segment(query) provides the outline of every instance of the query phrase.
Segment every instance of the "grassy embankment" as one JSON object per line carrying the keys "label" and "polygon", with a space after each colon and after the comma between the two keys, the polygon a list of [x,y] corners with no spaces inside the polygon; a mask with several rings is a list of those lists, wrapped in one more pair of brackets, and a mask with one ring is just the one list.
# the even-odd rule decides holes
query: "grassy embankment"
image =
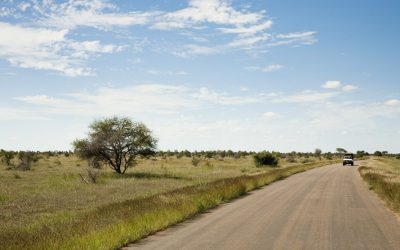
{"label": "grassy embankment", "polygon": [[[113,249],[186,219],[198,213],[239,196],[251,190],[296,173],[329,163],[310,158],[306,164],[282,162],[279,169],[265,169],[255,168],[251,158],[233,158],[202,160],[197,167],[193,166],[190,158],[177,159],[172,157],[166,159],[156,158],[140,161],[138,166],[124,176],[118,176],[105,169],[97,184],[84,184],[78,175],[83,173],[85,163],[74,157],[57,156],[59,157],[45,157],[35,164],[32,170],[23,172],[5,169],[4,165],[0,169],[0,249]],[[302,158],[298,162],[304,162]]]}
{"label": "grassy embankment", "polygon": [[375,191],[383,200],[385,200],[389,207],[396,212],[400,213],[400,159],[384,157],[374,158],[373,157],[372,161],[366,162],[366,166],[362,166],[358,169],[360,173],[363,178],[369,185],[371,190]]}

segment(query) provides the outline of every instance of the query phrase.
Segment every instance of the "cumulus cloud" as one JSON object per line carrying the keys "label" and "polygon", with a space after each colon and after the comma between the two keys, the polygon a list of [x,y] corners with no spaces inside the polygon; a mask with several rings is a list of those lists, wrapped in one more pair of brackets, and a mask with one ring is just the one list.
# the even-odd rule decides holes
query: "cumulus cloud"
{"label": "cumulus cloud", "polygon": [[341,89],[346,92],[351,92],[356,90],[359,89],[357,86],[351,85],[346,85]]}
{"label": "cumulus cloud", "polygon": [[400,100],[398,99],[389,99],[391,100],[387,100],[385,103],[385,105],[392,106],[399,106],[400,104]]}
{"label": "cumulus cloud", "polygon": [[263,17],[263,13],[250,12],[236,11],[226,0],[190,0],[188,7],[172,12],[163,15],[160,21],[156,21],[153,26],[153,27],[161,29],[168,29],[190,27],[207,22],[217,24],[232,25],[236,26],[254,24],[260,21]]}
{"label": "cumulus cloud", "polygon": [[[230,35],[235,35],[231,41],[226,44],[221,44],[220,47],[227,49],[244,48],[248,50],[258,46],[271,47],[285,45],[309,45],[317,42],[314,31],[283,34],[275,36],[268,33],[267,30],[271,29],[274,22],[266,17],[264,11],[253,12],[235,9],[231,4],[231,2],[226,0],[190,0],[187,7],[179,10],[162,14],[154,19],[155,20],[151,27],[155,29],[168,30],[198,28],[203,27],[202,25],[210,24],[223,34]],[[203,53],[207,55],[210,53]]]}
{"label": "cumulus cloud", "polygon": [[321,86],[322,88],[329,89],[336,89],[341,87],[341,85],[342,85],[340,81],[327,81],[322,85]]}
{"label": "cumulus cloud", "polygon": [[26,27],[0,22],[0,57],[4,58],[13,65],[23,68],[27,68],[41,70],[51,70],[56,71],[68,76],[92,75],[94,73],[92,69],[85,66],[85,62],[91,55],[101,53],[110,53],[120,51],[125,47],[109,44],[103,45],[98,41],[76,41],[66,38],[70,31],[66,29],[34,28]]}
{"label": "cumulus cloud", "polygon": [[[196,33],[195,41],[202,45],[190,43],[166,45],[168,53],[184,58],[200,55],[204,56],[227,52],[233,50],[242,49],[251,54],[256,53],[263,48],[284,45],[302,45],[316,43],[315,32],[297,32],[273,36],[267,31],[273,27],[273,22],[265,15],[265,11],[253,11],[235,8],[229,0],[189,0],[186,6],[177,10],[167,11],[126,11],[119,9],[117,5],[111,2],[103,0],[90,0],[86,1],[67,1],[63,2],[45,1],[20,2],[15,8],[7,7],[1,7],[0,16],[11,16],[24,15],[28,21],[21,25],[5,23],[0,23],[0,42],[1,46],[0,56],[15,66],[26,68],[56,71],[68,76],[95,75],[95,70],[87,66],[91,57],[101,53],[114,53],[119,52],[126,48],[126,45],[104,44],[100,40],[88,41],[77,41],[72,38],[79,27],[90,27],[106,32],[116,32],[116,28],[123,27],[141,26],[152,29],[171,30],[184,29],[188,32],[195,29]],[[216,32],[224,39],[214,39]],[[27,44],[32,40],[32,44]],[[157,48],[161,48],[158,43]]]}

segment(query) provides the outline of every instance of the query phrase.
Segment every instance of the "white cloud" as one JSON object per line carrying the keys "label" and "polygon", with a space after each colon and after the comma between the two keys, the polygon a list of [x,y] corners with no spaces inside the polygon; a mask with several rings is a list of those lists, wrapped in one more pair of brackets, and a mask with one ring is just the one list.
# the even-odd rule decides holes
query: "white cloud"
{"label": "white cloud", "polygon": [[279,64],[270,64],[272,65],[268,65],[262,68],[261,70],[265,72],[271,72],[278,71],[284,68],[284,66]]}
{"label": "white cloud", "polygon": [[266,43],[268,41],[272,41],[266,46],[269,47],[284,45],[291,45],[312,44],[317,41],[314,36],[316,32],[313,31],[284,34],[279,35],[275,37],[265,31],[272,28],[273,22],[265,16],[264,11],[254,12],[243,10],[237,10],[231,6],[231,2],[226,0],[190,0],[188,7],[172,12],[164,13],[154,18],[154,21],[151,27],[157,29],[167,30],[178,29],[194,29],[198,28],[205,29],[210,28],[205,24],[217,25],[216,29],[224,34],[228,34],[236,35],[231,41],[224,45],[220,45],[220,47],[229,48],[244,48],[249,50]]}
{"label": "white cloud", "polygon": [[400,105],[400,100],[396,99],[390,99],[389,101],[388,99],[385,103],[385,105],[392,106],[396,106]]}
{"label": "white cloud", "polygon": [[12,8],[2,7],[0,9],[0,17],[4,17],[11,16],[15,13],[15,9]]}
{"label": "white cloud", "polygon": [[72,49],[82,52],[83,51],[93,53],[106,53],[121,52],[127,46],[118,46],[111,44],[103,45],[98,41],[87,41],[79,42],[71,41],[68,46]]}
{"label": "white cloud", "polygon": [[307,38],[307,39],[315,34],[315,32],[314,31],[310,31],[308,32],[298,32],[285,34],[281,34],[277,35],[277,38],[284,39],[303,39]]}
{"label": "white cloud", "polygon": [[255,66],[244,67],[246,68],[244,69],[250,70],[254,70],[266,72],[273,72],[281,70],[285,67],[284,66],[280,64],[271,64],[263,67]]}
{"label": "white cloud", "polygon": [[67,101],[63,99],[61,99],[50,97],[46,95],[34,95],[36,96],[32,96],[18,97],[14,99],[18,100],[23,101],[23,102],[36,105],[52,106],[61,105],[67,104]]}
{"label": "white cloud", "polygon": [[43,95],[18,97],[17,99],[26,103],[36,105],[43,114],[75,115],[92,116],[104,116],[118,114],[122,114],[131,115],[139,113],[144,113],[167,114],[174,113],[181,108],[186,107],[192,107],[196,105],[196,101],[187,97],[189,89],[182,86],[175,86],[151,84],[152,85],[140,85],[123,88],[117,88],[103,87],[98,89],[93,92],[79,92],[60,95],[63,98],[56,98]]}
{"label": "white cloud", "polygon": [[176,85],[150,84],[145,84],[121,88],[102,87],[92,92],[81,92],[58,95],[60,97],[54,97],[46,95],[23,96],[14,98],[26,104],[36,105],[36,112],[38,116],[53,115],[65,115],[104,116],[117,114],[132,115],[140,113],[167,114],[175,114],[181,110],[196,109],[209,105],[221,105],[225,106],[236,105],[242,105],[260,103],[266,99],[262,96],[240,95],[231,95],[227,93],[214,91],[204,88],[197,89]]}
{"label": "white cloud", "polygon": [[[347,102],[343,103],[330,99],[341,92],[330,92],[306,91],[290,94],[250,94],[252,91],[233,94],[205,88],[194,88],[178,85],[152,84],[145,84],[136,86],[120,87],[103,87],[90,91],[53,95],[42,95],[22,96],[15,99],[20,103],[13,103],[13,108],[0,108],[0,119],[4,120],[43,119],[55,119],[60,117],[84,117],[89,120],[95,118],[114,115],[122,115],[145,121],[160,139],[161,146],[171,148],[175,146],[194,149],[215,146],[238,148],[246,144],[249,136],[258,142],[250,147],[265,148],[265,139],[275,145],[286,145],[286,149],[294,150],[289,146],[296,142],[302,143],[305,138],[309,139],[302,146],[313,143],[315,138],[321,138],[329,142],[325,145],[334,144],[332,140],[338,140],[337,135],[347,132],[346,136],[353,139],[355,135],[374,133],[381,125],[377,122],[382,117],[390,119],[398,119],[400,112],[399,105],[387,105],[384,101],[376,103]],[[290,103],[290,109],[285,111],[285,120],[279,119],[283,117],[277,110],[282,103]],[[251,105],[253,112],[248,112],[237,117],[244,105]],[[210,138],[218,138],[215,143],[208,143]],[[311,104],[306,109],[301,105],[296,104]],[[393,99],[395,103],[400,104],[400,100]]]}
{"label": "white cloud", "polygon": [[23,2],[25,1],[21,2],[18,6],[19,9],[24,12],[30,7],[31,7],[31,4],[27,2]]}
{"label": "white cloud", "polygon": [[168,75],[172,76],[187,75],[187,72],[183,71],[168,71],[152,70],[146,70],[146,73],[153,75]]}
{"label": "white cloud", "polygon": [[305,32],[297,32],[285,34],[280,34],[274,37],[275,40],[267,45],[267,47],[272,47],[290,45],[298,46],[301,45],[310,45],[314,44],[318,41],[315,37],[316,32],[314,31],[309,31]]}
{"label": "white cloud", "polygon": [[[26,47],[29,45],[33,47],[45,46],[54,44],[56,42],[60,42],[65,40],[65,37],[69,30],[57,30],[34,28],[27,28],[20,26],[8,24],[9,23],[0,22],[0,46],[16,50],[22,47]],[[12,51],[15,53],[17,51]]]}
{"label": "white cloud", "polygon": [[35,9],[42,14],[41,23],[49,27],[73,29],[79,26],[85,26],[103,29],[110,29],[114,26],[122,26],[143,25],[149,23],[151,18],[162,13],[159,12],[133,12],[123,13],[116,11],[117,7],[114,5],[105,1],[97,0],[89,0],[85,1],[68,1],[62,4],[58,4],[46,1],[42,3],[36,3]]}
{"label": "white cloud", "polygon": [[35,110],[27,110],[15,108],[1,107],[0,108],[0,121],[4,121],[21,120],[46,120],[45,116],[38,115],[36,111],[35,113]]}
{"label": "white cloud", "polygon": [[[238,9],[233,6],[231,1],[225,0],[189,0],[187,6],[174,11],[126,11],[119,9],[117,5],[105,0],[98,0],[76,1],[70,0],[65,2],[43,1],[21,1],[13,8],[1,7],[0,16],[19,15],[24,15],[29,21],[19,25],[4,23],[0,23],[0,56],[16,67],[56,71],[68,76],[75,76],[94,75],[96,71],[87,65],[90,58],[95,55],[102,53],[114,53],[123,51],[127,46],[112,44],[102,44],[101,40],[85,41],[72,39],[78,27],[89,27],[108,32],[112,32],[127,39],[133,39],[130,33],[122,35],[115,28],[139,25],[147,28],[168,30],[175,29],[186,29],[180,32],[191,33],[190,29],[195,30],[196,36],[191,38],[200,44],[170,44],[166,43],[164,51],[185,58],[197,55],[210,55],[227,52],[241,48],[251,55],[256,54],[267,47],[292,44],[292,45],[311,44],[317,41],[314,37],[315,32],[298,32],[273,36],[266,31],[272,28],[273,22],[265,15],[265,11],[251,11],[245,8]],[[131,41],[130,49],[135,50],[134,45]],[[220,32],[220,36],[216,38],[215,31]],[[145,37],[136,39],[148,40]],[[158,43],[157,50],[161,49]],[[139,51],[143,49],[142,44]]]}
{"label": "white cloud", "polygon": [[209,23],[229,25],[243,25],[254,24],[263,18],[263,14],[259,13],[243,12],[235,10],[229,3],[228,1],[222,0],[190,0],[188,7],[162,15],[159,21],[154,24],[153,27],[161,29],[168,29],[192,27],[192,26],[207,22]]}
{"label": "white cloud", "polygon": [[263,115],[263,117],[267,119],[268,120],[275,119],[280,117],[281,116],[274,112],[269,111],[271,112],[265,112]]}
{"label": "white cloud", "polygon": [[312,109],[308,110],[304,120],[308,123],[307,127],[308,129],[317,131],[342,130],[350,131],[350,129],[356,128],[363,129],[368,128],[367,125],[374,124],[375,119],[382,117],[391,118],[397,118],[400,114],[400,110],[396,107],[388,107],[381,103],[339,103],[330,103],[320,106],[316,106]]}
{"label": "white cloud", "polygon": [[358,86],[350,85],[345,85],[342,89],[343,91],[348,92],[354,91],[360,88],[356,87]]}
{"label": "white cloud", "polygon": [[221,93],[209,90],[210,89],[205,88],[201,88],[198,93],[193,93],[192,96],[199,100],[218,104],[227,105],[234,105],[251,104],[263,102],[261,98],[257,96],[233,96],[226,93]]}
{"label": "white cloud", "polygon": [[322,85],[321,86],[322,88],[329,89],[336,89],[341,87],[341,82],[339,81],[327,81]]}
{"label": "white cloud", "polygon": [[328,92],[306,91],[300,92],[302,93],[291,95],[285,96],[281,96],[277,98],[274,99],[274,102],[281,103],[322,103],[327,101],[334,96],[338,94],[334,92]]}
{"label": "white cloud", "polygon": [[221,52],[221,50],[224,48],[217,49],[219,48],[205,46],[201,46],[193,44],[188,44],[184,46],[183,47],[181,50],[173,51],[171,52],[176,56],[186,58],[191,56],[200,55],[212,55]]}
{"label": "white cloud", "polygon": [[59,30],[44,28],[32,28],[0,22],[0,57],[4,58],[13,65],[18,67],[42,70],[51,70],[56,71],[68,76],[93,75],[92,69],[84,66],[85,61],[89,58],[90,54],[118,52],[122,50],[124,46],[106,45],[101,45],[99,41],[86,41],[78,42],[67,38],[69,31],[66,29]]}
{"label": "white cloud", "polygon": [[248,37],[239,37],[232,41],[233,42],[228,43],[228,47],[246,47],[246,48],[254,45],[260,42],[266,41],[269,40],[270,36],[266,34],[261,34],[263,35]]}
{"label": "white cloud", "polygon": [[248,27],[238,26],[239,27],[229,28],[219,28],[223,33],[232,34],[239,34],[243,36],[247,36],[257,34],[255,33],[261,32],[272,27],[273,23],[271,20],[268,20],[264,22],[259,24]]}
{"label": "white cloud", "polygon": [[[0,16],[19,15],[29,16],[25,12],[30,11],[30,22],[25,22],[24,26],[1,23],[0,34],[2,40],[12,36],[16,44],[8,41],[5,49],[3,44],[1,56],[15,66],[26,68],[57,71],[69,76],[93,75],[95,71],[86,65],[91,56],[100,53],[113,53],[122,51],[126,46],[111,44],[101,44],[100,40],[90,41],[76,41],[71,39],[75,30],[80,27],[89,27],[99,29],[106,32],[114,32],[116,27],[128,27],[138,25],[158,29],[170,30],[175,29],[185,29],[184,32],[190,33],[189,29],[196,30],[195,41],[202,44],[170,45],[166,51],[180,57],[189,57],[195,55],[210,55],[225,52],[236,49],[244,49],[250,54],[256,54],[261,48],[291,44],[295,45],[306,44],[311,44],[316,41],[314,37],[315,32],[303,32],[284,34],[274,36],[266,32],[273,26],[273,21],[267,18],[264,11],[251,11],[245,8],[239,10],[233,7],[232,2],[227,0],[189,0],[187,6],[175,11],[123,11],[114,3],[104,0],[75,1],[71,0],[59,3],[52,1],[22,1],[14,8],[1,7]],[[219,31],[225,39],[215,39],[215,31]],[[14,33],[19,33],[15,36],[5,35]],[[131,35],[127,34],[128,39],[132,39]],[[203,32],[197,32],[200,28]],[[33,41],[32,45],[27,43]],[[134,49],[132,44],[130,49]],[[12,47],[16,48],[10,51]]]}

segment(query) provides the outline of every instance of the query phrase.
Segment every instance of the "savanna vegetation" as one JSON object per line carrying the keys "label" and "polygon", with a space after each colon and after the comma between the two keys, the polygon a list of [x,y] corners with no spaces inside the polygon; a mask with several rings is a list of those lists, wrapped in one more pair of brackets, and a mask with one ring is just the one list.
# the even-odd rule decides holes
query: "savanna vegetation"
{"label": "savanna vegetation", "polygon": [[[10,152],[2,151],[0,170],[0,240],[2,249],[112,249],[182,220],[206,209],[233,198],[253,189],[297,172],[335,161],[313,157],[312,153],[296,153],[284,154],[274,153],[279,159],[279,165],[275,168],[265,167],[257,168],[253,158],[253,152],[211,151],[192,152],[186,151],[159,151],[152,155],[137,155],[135,167],[127,170],[123,176],[104,164],[97,165],[95,181],[90,181],[90,176],[94,169],[88,161],[71,152],[12,152],[13,157],[9,159]],[[33,160],[27,161],[22,155],[32,155]],[[29,161],[29,168],[19,166]]]}
{"label": "savanna vegetation", "polygon": [[364,162],[363,165],[359,169],[359,171],[364,180],[369,184],[371,190],[375,191],[388,205],[392,209],[397,212],[400,212],[400,155],[391,155],[384,157],[381,155],[388,155],[387,152],[376,151],[374,155],[380,157],[374,157],[372,161]]}
{"label": "savanna vegetation", "polygon": [[[26,152],[0,151],[0,249],[114,249],[171,225],[184,220],[198,213],[239,196],[254,189],[299,172],[340,161],[345,149],[338,149],[336,153],[323,152],[319,149],[308,153],[293,152],[287,153],[274,152],[220,151],[157,151],[155,139],[145,125],[133,122],[125,118],[112,118],[93,122],[90,126],[87,138],[73,141],[74,152]],[[364,156],[367,152],[360,151]]]}

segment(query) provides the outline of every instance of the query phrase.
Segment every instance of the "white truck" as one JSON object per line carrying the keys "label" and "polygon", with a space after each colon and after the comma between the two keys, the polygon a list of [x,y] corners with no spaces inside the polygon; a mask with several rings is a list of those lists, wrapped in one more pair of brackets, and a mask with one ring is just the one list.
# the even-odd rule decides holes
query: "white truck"
{"label": "white truck", "polygon": [[354,155],[350,153],[346,153],[343,158],[343,166],[344,166],[348,164],[351,164],[349,165],[354,166]]}

